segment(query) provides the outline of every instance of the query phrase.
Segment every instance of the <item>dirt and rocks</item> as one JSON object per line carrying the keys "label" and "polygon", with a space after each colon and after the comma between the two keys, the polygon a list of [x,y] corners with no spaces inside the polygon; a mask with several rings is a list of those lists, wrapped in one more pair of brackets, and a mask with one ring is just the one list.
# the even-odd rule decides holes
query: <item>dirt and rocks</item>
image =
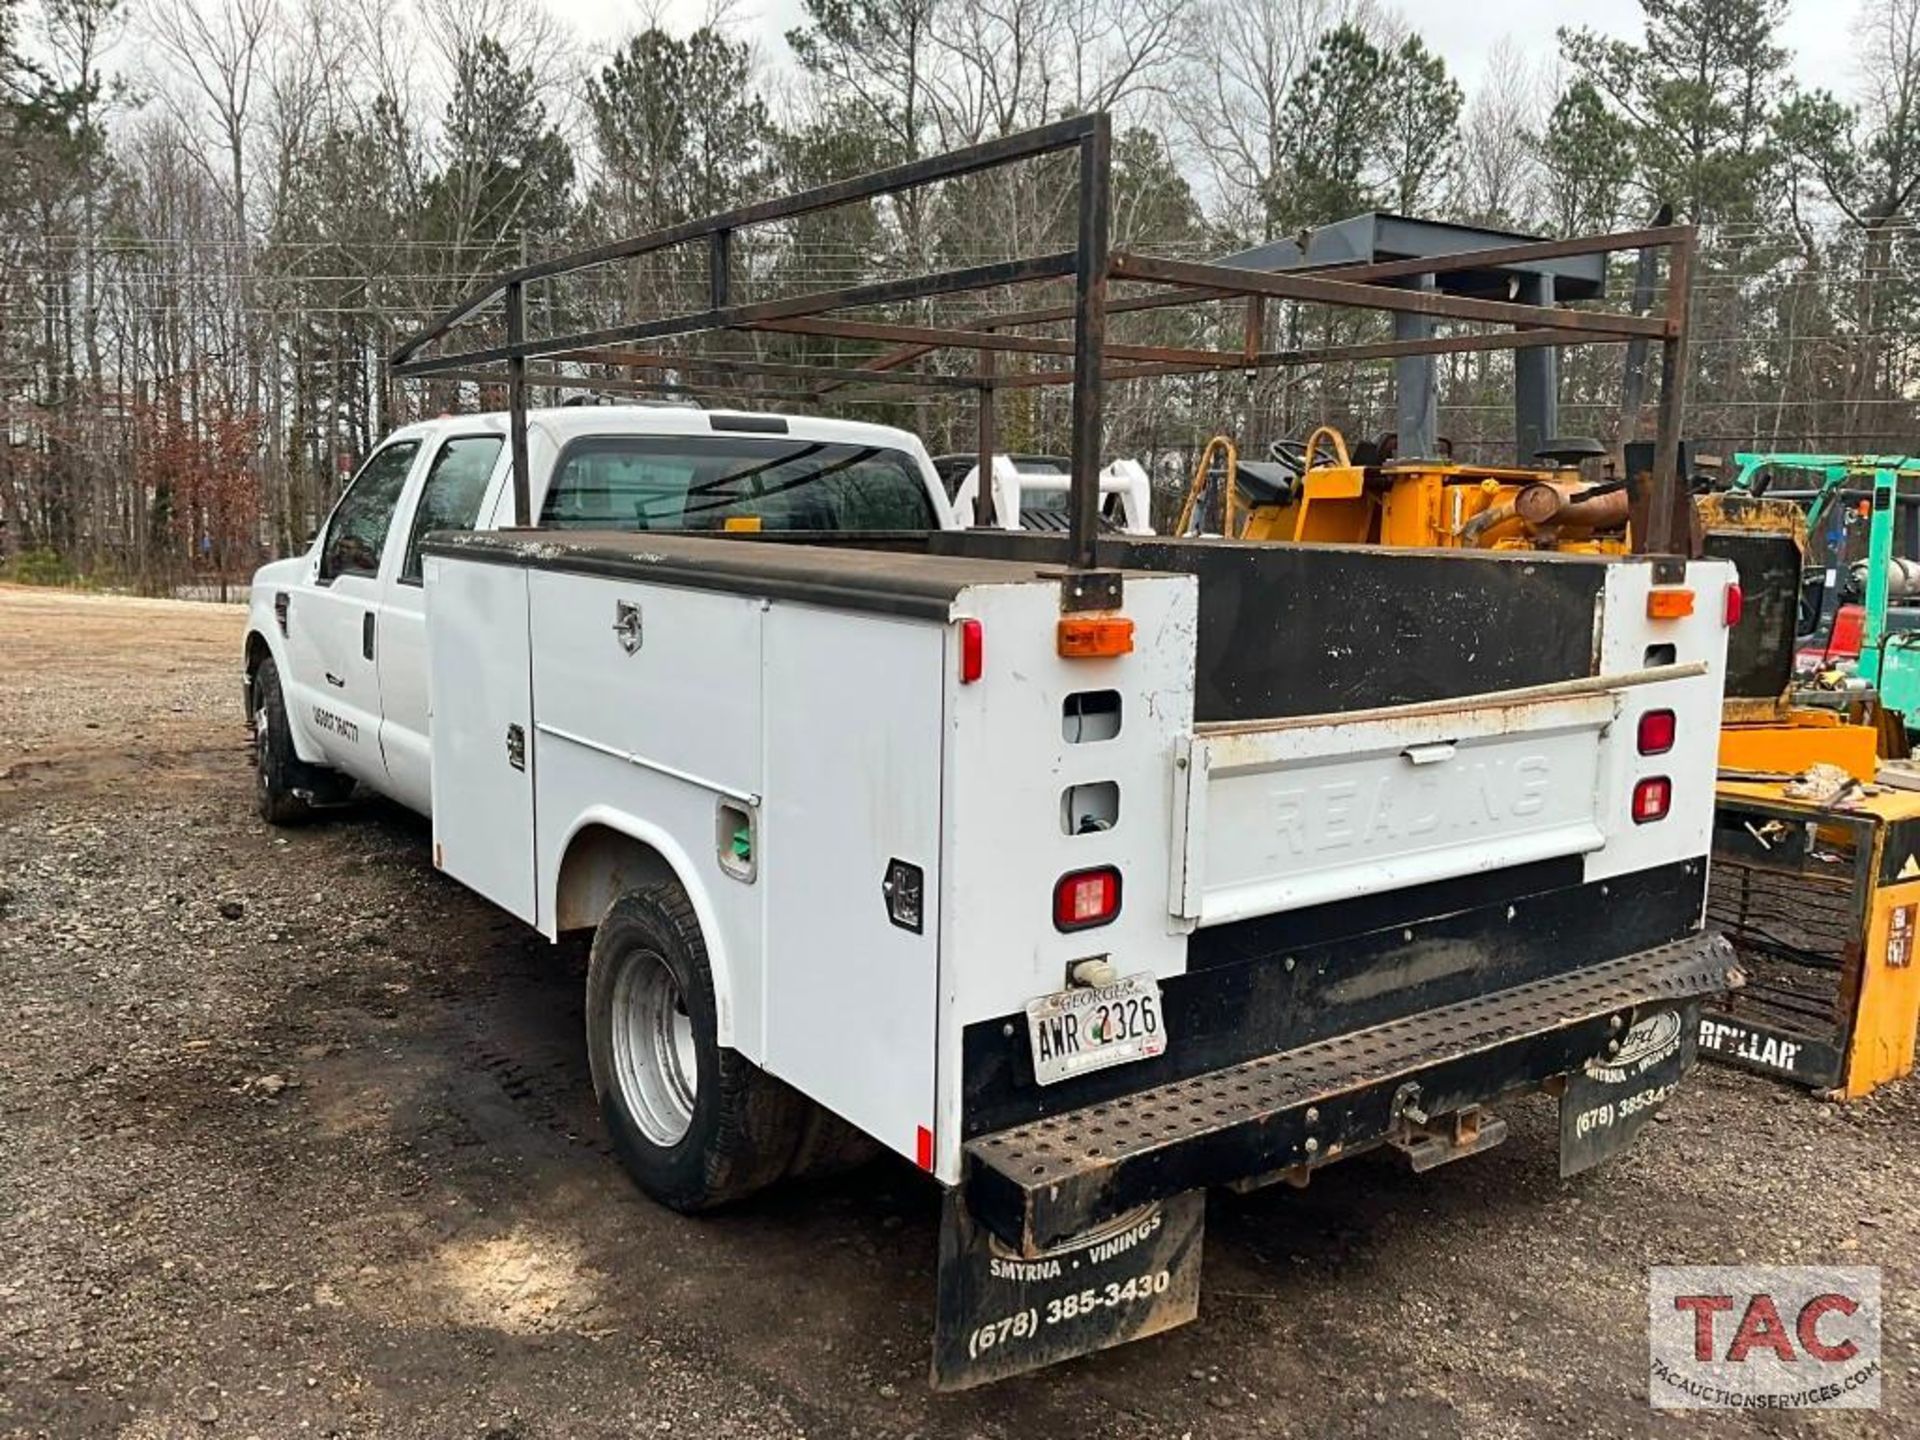
{"label": "dirt and rocks", "polygon": [[[239,610],[0,589],[0,1435],[71,1437],[470,1437],[479,1440],[614,1436],[1323,1437],[1743,1435],[1896,1437],[1920,1431],[1913,1376],[1920,1248],[1920,1089],[1908,1082],[1845,1110],[1726,1070],[1705,1070],[1620,1164],[1567,1183],[1557,1177],[1551,1104],[1514,1106],[1504,1147],[1422,1176],[1368,1157],[1332,1169],[1308,1188],[1212,1198],[1200,1321],[1167,1335],[969,1394],[936,1397],[924,1385],[933,1285],[936,1196],[907,1165],[884,1163],[696,1221],[663,1211],[632,1189],[607,1151],[591,1099],[580,1022],[583,955],[539,940],[431,870],[424,824],[375,803],[303,832],[271,832],[253,817],[237,683]],[[1887,1294],[1887,1385],[1878,1413],[1662,1416],[1647,1408],[1647,1266],[1742,1261],[1879,1265]]]}

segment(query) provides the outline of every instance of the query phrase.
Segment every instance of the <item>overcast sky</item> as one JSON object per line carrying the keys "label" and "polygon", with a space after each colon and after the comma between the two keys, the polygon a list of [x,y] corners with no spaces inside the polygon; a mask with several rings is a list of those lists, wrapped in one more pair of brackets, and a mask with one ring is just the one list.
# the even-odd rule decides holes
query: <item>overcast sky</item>
{"label": "overcast sky", "polygon": [[[1506,37],[1531,57],[1549,62],[1557,52],[1555,33],[1558,26],[1587,26],[1628,37],[1640,34],[1641,11],[1633,0],[1423,0],[1404,0],[1395,7],[1445,59],[1470,92],[1491,50]],[[1781,38],[1795,53],[1795,69],[1803,84],[1822,86],[1846,93],[1853,83],[1850,23],[1856,0],[1792,0]],[[631,0],[546,0],[589,40],[615,43],[638,27],[643,10]],[[782,61],[786,54],[780,36],[801,22],[801,0],[740,0],[735,12],[742,30],[755,33],[768,60]],[[664,0],[662,7],[670,26],[684,30],[698,24],[709,8],[707,0]]]}

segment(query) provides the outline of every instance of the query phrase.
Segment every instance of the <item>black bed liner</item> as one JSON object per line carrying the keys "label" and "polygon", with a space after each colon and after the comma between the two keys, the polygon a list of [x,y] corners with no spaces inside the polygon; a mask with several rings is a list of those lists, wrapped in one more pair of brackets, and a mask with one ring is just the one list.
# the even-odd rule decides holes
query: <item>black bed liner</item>
{"label": "black bed liner", "polygon": [[[1100,563],[1125,570],[1195,573],[1200,582],[1195,719],[1203,723],[1329,713],[1470,696],[1597,674],[1598,611],[1608,565],[1645,562],[1623,557],[1247,542],[1115,535],[1099,540]],[[1038,560],[1067,553],[1054,536],[975,530],[933,536],[933,552]]]}
{"label": "black bed liner", "polygon": [[1804,555],[1792,534],[1757,530],[1746,532],[1709,530],[1704,537],[1704,555],[1733,562],[1745,599],[1746,613],[1729,632],[1725,694],[1730,699],[1779,700],[1792,689]]}

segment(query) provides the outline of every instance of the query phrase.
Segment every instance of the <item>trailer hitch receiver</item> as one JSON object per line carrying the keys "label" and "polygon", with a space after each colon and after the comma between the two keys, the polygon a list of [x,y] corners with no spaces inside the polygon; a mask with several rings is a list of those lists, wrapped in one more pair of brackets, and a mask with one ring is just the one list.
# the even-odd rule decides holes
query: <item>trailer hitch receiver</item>
{"label": "trailer hitch receiver", "polygon": [[1405,1154],[1414,1172],[1423,1172],[1489,1149],[1503,1142],[1509,1129],[1505,1120],[1475,1104],[1439,1117],[1414,1119],[1414,1111],[1404,1112],[1387,1142]]}

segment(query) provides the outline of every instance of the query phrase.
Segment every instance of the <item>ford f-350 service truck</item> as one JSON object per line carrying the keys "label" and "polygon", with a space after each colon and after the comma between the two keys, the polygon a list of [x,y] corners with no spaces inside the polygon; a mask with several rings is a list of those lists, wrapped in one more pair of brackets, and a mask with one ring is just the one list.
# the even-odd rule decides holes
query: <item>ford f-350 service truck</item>
{"label": "ford f-350 service truck", "polygon": [[[593,929],[587,1034],[593,1077],[618,1154],[648,1193],[689,1211],[737,1198],[806,1164],[844,1124],[905,1157],[946,1187],[935,1379],[965,1385],[1175,1324],[1195,1313],[1204,1187],[1295,1180],[1358,1150],[1390,1144],[1424,1168],[1499,1141],[1494,1101],[1530,1089],[1560,1093],[1563,1168],[1581,1169],[1624,1145],[1691,1064],[1699,998],[1730,983],[1726,948],[1701,930],[1730,568],[1720,562],[1410,552],[1110,538],[1100,578],[1061,568],[1039,537],[957,532],[918,442],[897,431],[796,417],[583,406],[528,417],[534,530],[504,530],[508,463],[498,417],[451,417],[402,430],[366,462],[308,556],[264,568],[255,583],[246,654],[264,812],[281,821],[340,796],[349,778],[432,815],[435,864],[550,937]],[[893,530],[892,543],[834,533]]]}
{"label": "ford f-350 service truck", "polygon": [[[682,1210],[708,1209],[812,1165],[850,1130],[914,1163],[943,1187],[933,1372],[937,1385],[966,1386],[1174,1326],[1196,1313],[1205,1188],[1296,1181],[1356,1151],[1390,1146],[1424,1169],[1498,1143],[1502,1098],[1541,1090],[1559,1098],[1561,1169],[1578,1172],[1626,1145],[1692,1065],[1701,997],[1740,980],[1724,942],[1701,929],[1733,567],[1690,557],[1677,469],[1690,229],[1531,243],[1292,275],[1110,249],[1111,121],[1095,113],[525,266],[487,282],[392,355],[395,379],[506,385],[508,419],[434,421],[412,455],[373,456],[308,558],[259,576],[247,645],[265,812],[295,819],[354,777],[431,813],[435,864],[550,937],[592,931],[586,1049],[614,1149],[645,1191]],[[1662,379],[1654,470],[1633,480],[1636,554],[1609,556],[1353,548],[1102,534],[1098,515],[1105,383],[1303,361],[1264,346],[1262,308],[1275,298],[1495,327],[1471,338],[1418,333],[1363,354],[1422,355],[1449,344],[1559,345],[1578,333],[1658,341]],[[769,413],[528,411],[531,388],[593,388],[682,391],[712,373],[803,401],[855,384],[867,400],[936,391],[974,403],[979,454],[992,461],[999,387],[1070,384],[1067,534],[957,528],[919,443],[900,432]],[[1075,247],[795,294],[811,271],[752,264],[791,242],[794,221],[1023,163],[1073,204]],[[575,333],[530,334],[528,290],[559,283],[562,314],[609,287],[576,279],[672,250],[676,313],[603,315]],[[1244,331],[1227,349],[1106,342],[1107,312],[1227,301]],[[1671,246],[1664,315],[1594,310],[1608,250]],[[1582,270],[1581,307],[1514,303],[1516,262]],[[996,312],[994,294],[1037,284],[1039,306]],[[1467,294],[1399,282],[1444,269]],[[469,424],[493,449],[449,453]]]}

